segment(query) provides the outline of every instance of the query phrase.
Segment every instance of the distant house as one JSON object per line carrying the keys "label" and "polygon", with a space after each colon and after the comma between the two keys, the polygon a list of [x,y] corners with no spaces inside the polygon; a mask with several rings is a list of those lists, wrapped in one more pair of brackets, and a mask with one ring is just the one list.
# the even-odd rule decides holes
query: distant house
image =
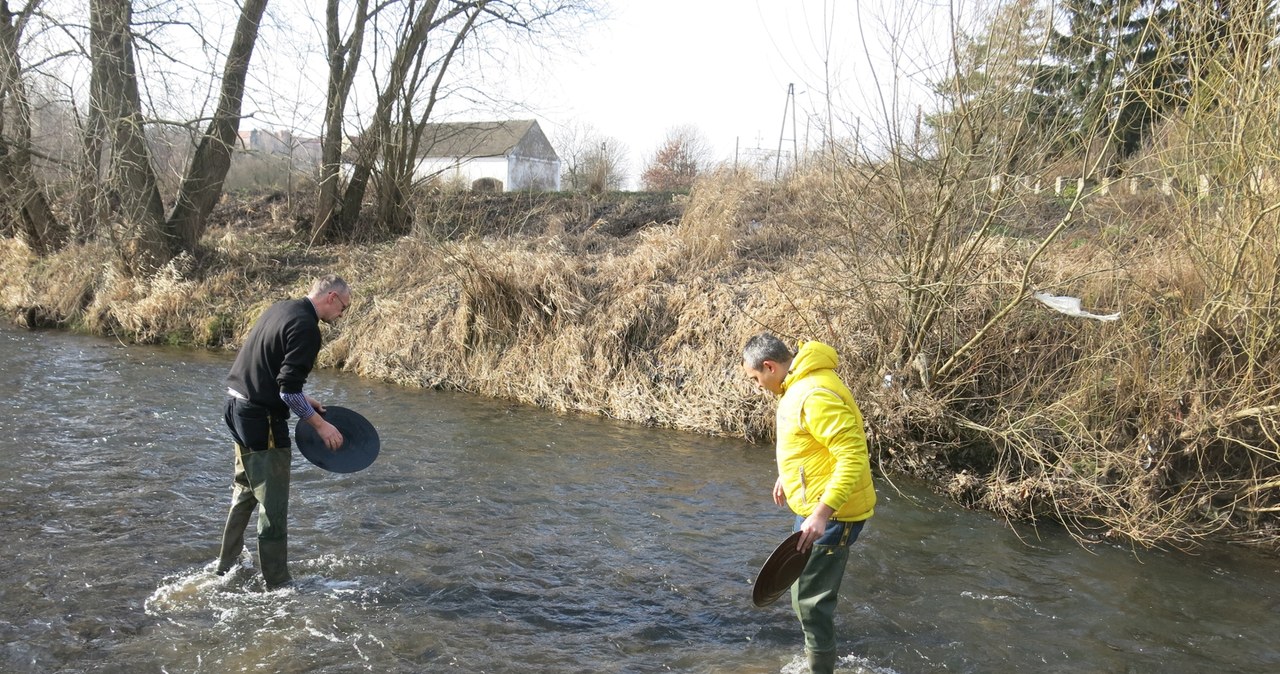
{"label": "distant house", "polygon": [[560,190],[560,159],[535,120],[512,120],[507,121],[442,123],[426,125],[422,131],[419,150],[420,161],[416,173],[419,178],[435,177],[444,181],[460,180],[473,189],[493,191],[539,190]]}
{"label": "distant house", "polygon": [[275,131],[255,129],[239,132],[240,149],[247,152],[273,156],[289,156],[296,164],[315,167],[319,165],[321,154],[320,139],[297,136],[288,130],[279,130]]}

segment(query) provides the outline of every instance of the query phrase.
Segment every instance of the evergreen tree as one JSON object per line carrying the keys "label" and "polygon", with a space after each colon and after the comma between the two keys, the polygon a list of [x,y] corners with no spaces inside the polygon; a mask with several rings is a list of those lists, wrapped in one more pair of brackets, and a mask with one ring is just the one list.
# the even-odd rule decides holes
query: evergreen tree
{"label": "evergreen tree", "polygon": [[1112,167],[1140,150],[1161,120],[1186,108],[1195,97],[1214,97],[1216,89],[1205,71],[1207,62],[1216,62],[1220,71],[1238,55],[1252,49],[1264,49],[1269,56],[1264,62],[1273,63],[1278,38],[1276,0],[1066,0],[1063,5],[1066,11],[1065,31],[1055,29],[1050,42],[1051,63],[1032,75],[1037,91],[1053,103],[1043,106],[1048,116],[1037,122],[1043,127],[1056,127],[1068,130],[1066,149],[1086,149],[1099,139]]}
{"label": "evergreen tree", "polygon": [[1169,84],[1171,73],[1160,72],[1159,51],[1161,22],[1167,21],[1172,3],[1159,0],[1065,0],[1066,31],[1054,28],[1049,44],[1051,62],[1035,77],[1040,93],[1057,103],[1051,107],[1054,117],[1044,122],[1068,131],[1067,145],[1081,149],[1090,147],[1095,139],[1103,140],[1105,149],[1116,160],[1122,159],[1140,147],[1143,138],[1168,98],[1162,88]]}
{"label": "evergreen tree", "polygon": [[993,10],[984,33],[976,36],[960,35],[957,40],[953,74],[933,88],[942,103],[940,111],[926,119],[936,142],[969,153],[1000,155],[1021,147],[1022,160],[1030,165],[1054,146],[1053,138],[1059,135],[1046,121],[1057,118],[1057,99],[1039,93],[1035,78],[1046,70],[1045,47],[1049,17],[1041,9],[1039,0],[1012,0]]}
{"label": "evergreen tree", "polygon": [[1280,16],[1276,0],[1202,0],[1193,3],[1185,0],[1172,7],[1167,24],[1164,51],[1179,75],[1180,93],[1187,97],[1188,103],[1192,95],[1213,98],[1216,87],[1192,86],[1192,80],[1213,79],[1204,72],[1213,63],[1219,69],[1231,69],[1241,63],[1260,64],[1263,69],[1274,69],[1277,49],[1280,44]]}

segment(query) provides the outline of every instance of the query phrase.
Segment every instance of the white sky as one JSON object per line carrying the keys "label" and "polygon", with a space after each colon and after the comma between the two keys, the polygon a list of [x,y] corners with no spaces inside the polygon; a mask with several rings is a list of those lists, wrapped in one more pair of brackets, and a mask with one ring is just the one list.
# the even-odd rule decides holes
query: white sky
{"label": "white sky", "polygon": [[[856,126],[864,140],[884,128],[888,115],[910,120],[916,104],[927,100],[927,83],[941,78],[949,47],[949,24],[991,0],[599,0],[607,15],[546,51],[514,50],[499,68],[490,66],[479,73],[488,95],[520,105],[462,105],[461,99],[447,101],[437,118],[457,120],[536,118],[552,141],[568,126],[587,126],[626,145],[633,187],[644,163],[674,126],[692,125],[709,141],[718,160],[733,161],[736,147],[745,162],[753,149],[776,152],[781,140],[785,150],[818,146],[829,123],[837,136],[849,137]],[[314,0],[271,0],[255,50],[241,128],[289,128],[305,135],[318,135],[327,73],[320,51],[323,44],[323,4]],[[164,49],[188,56],[162,61],[153,69],[144,54],[140,65],[145,97],[181,108],[211,109],[218,85],[206,77],[210,62],[220,71],[237,9],[234,0],[191,0],[193,30],[172,32]],[[78,0],[47,0],[75,16],[84,11]],[[788,84],[795,84],[795,120],[787,97]],[[179,71],[184,60],[192,65],[189,78]],[[84,82],[85,72],[67,76],[68,81]],[[368,95],[356,105],[372,108]],[[213,42],[203,47],[196,35]]]}
{"label": "white sky", "polygon": [[[611,0],[610,18],[581,37],[581,56],[560,52],[546,66],[542,78],[527,73],[519,82],[532,82],[522,94],[513,87],[513,97],[525,101],[548,135],[554,137],[560,124],[586,123],[628,146],[634,181],[644,160],[653,154],[671,127],[694,125],[713,146],[718,159],[729,160],[754,148],[776,151],[781,137],[784,150],[819,144],[829,116],[837,135],[849,135],[856,125],[864,132],[883,125],[885,107],[905,110],[908,100],[922,100],[925,83],[942,72],[935,65],[945,61],[948,40],[927,37],[946,34],[949,20],[946,0]],[[795,115],[788,106],[788,84],[795,84]],[[894,68],[891,54],[911,56]]]}
{"label": "white sky", "polygon": [[[856,126],[864,138],[885,125],[886,108],[905,119],[915,115],[910,105],[924,100],[927,83],[940,77],[949,46],[948,27],[956,15],[984,0],[601,0],[606,16],[550,50],[514,52],[502,66],[480,73],[492,96],[518,105],[493,104],[487,108],[446,100],[438,117],[461,120],[535,117],[553,142],[566,127],[590,125],[598,134],[621,141],[631,162],[630,181],[634,187],[643,165],[674,126],[693,125],[711,144],[717,160],[732,161],[737,151],[744,162],[754,150],[775,151],[819,145],[829,121],[837,136],[849,136]],[[309,67],[287,65],[300,54],[287,52],[291,40],[267,40],[253,56],[274,86],[297,77],[297,99],[313,102],[311,111],[290,107],[285,115],[259,107],[244,127],[280,125],[315,134],[326,72],[313,53]],[[323,6],[303,0],[272,0],[267,23],[309,36],[312,44],[323,44],[321,29],[310,16],[322,16]],[[787,98],[788,84],[795,84],[794,115]]]}
{"label": "white sky", "polygon": [[[824,112],[827,74],[843,109],[851,92],[872,90],[874,83],[863,52],[856,2],[797,0],[649,0],[645,2],[617,2],[615,19],[600,28],[589,57],[579,69],[567,69],[557,74],[568,117],[596,120],[597,125],[633,142],[636,149],[652,150],[670,126],[690,123],[700,128],[717,147],[730,152],[737,138],[745,145],[775,147],[782,130],[788,84],[795,83],[797,106],[805,111]],[[868,39],[875,42],[881,31],[872,27]],[[828,43],[832,45],[827,67],[823,62]],[[803,133],[804,115],[798,115],[796,124]],[[786,136],[793,135],[788,118]]]}

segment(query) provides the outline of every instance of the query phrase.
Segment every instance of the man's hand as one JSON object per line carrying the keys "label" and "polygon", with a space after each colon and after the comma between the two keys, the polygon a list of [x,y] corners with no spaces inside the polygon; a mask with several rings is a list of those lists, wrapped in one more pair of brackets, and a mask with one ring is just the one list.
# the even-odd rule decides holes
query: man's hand
{"label": "man's hand", "polygon": [[306,419],[313,427],[321,438],[327,448],[331,451],[335,451],[343,444],[344,439],[340,431],[317,413]]}
{"label": "man's hand", "polygon": [[782,506],[786,505],[786,496],[781,475],[779,476],[775,482],[772,493],[773,499],[776,505]]}
{"label": "man's hand", "polygon": [[802,553],[809,549],[826,531],[829,519],[833,511],[829,506],[820,503],[812,514],[805,519],[800,528],[801,536],[797,544],[797,550]]}
{"label": "man's hand", "polygon": [[304,396],[309,405],[318,412],[323,414],[326,410],[325,406],[323,405],[317,400],[308,395],[304,394]]}

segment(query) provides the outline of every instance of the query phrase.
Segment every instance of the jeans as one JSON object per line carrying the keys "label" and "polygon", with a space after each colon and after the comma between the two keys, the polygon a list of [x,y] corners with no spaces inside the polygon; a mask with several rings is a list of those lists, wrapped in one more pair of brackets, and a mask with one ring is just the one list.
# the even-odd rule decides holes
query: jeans
{"label": "jeans", "polygon": [[[801,624],[804,634],[806,650],[812,653],[834,653],[836,647],[834,618],[838,595],[849,553],[849,547],[856,541],[866,521],[846,522],[831,520],[822,536],[814,543],[810,557],[801,575],[791,589],[792,606]],[[797,516],[794,529],[798,531],[805,518]]]}

